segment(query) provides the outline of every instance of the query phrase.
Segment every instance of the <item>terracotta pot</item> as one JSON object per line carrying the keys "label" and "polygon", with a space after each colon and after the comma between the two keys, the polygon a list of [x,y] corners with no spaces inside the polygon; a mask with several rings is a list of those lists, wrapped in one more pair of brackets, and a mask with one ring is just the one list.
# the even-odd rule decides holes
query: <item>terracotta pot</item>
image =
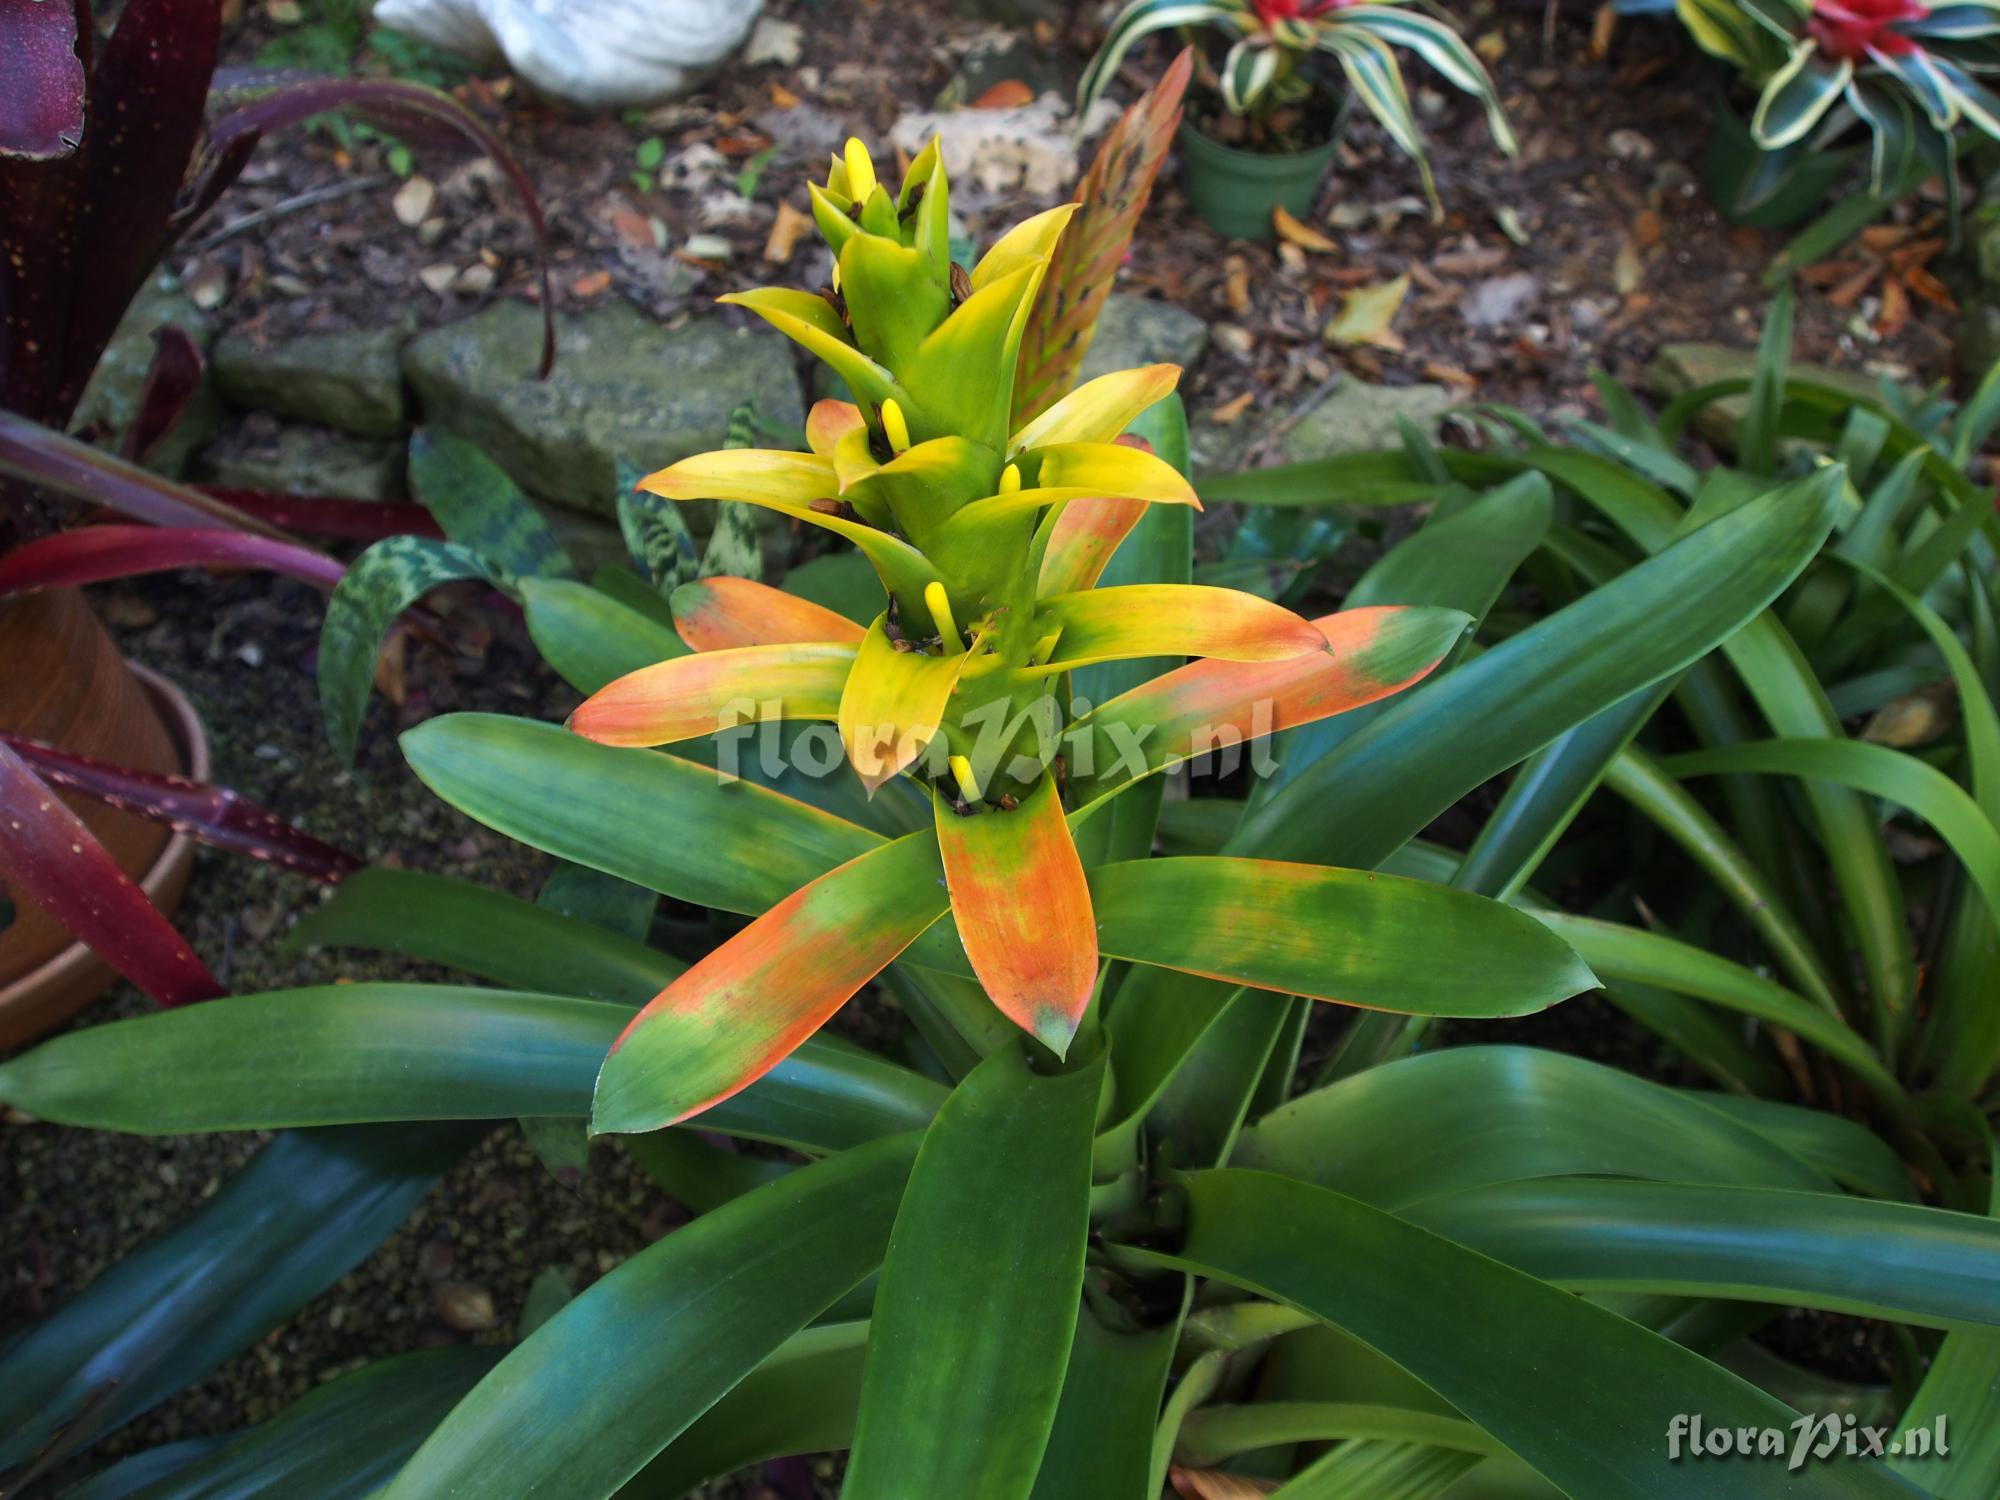
{"label": "terracotta pot", "polygon": [[[0,659],[13,668],[0,676],[0,727],[86,755],[137,769],[207,776],[207,746],[198,720],[187,701],[165,681],[126,662],[80,593],[60,589],[0,603]],[[10,1048],[56,1024],[108,987],[115,974],[30,901],[11,891],[16,920],[0,934],[0,1049]],[[182,894],[192,857],[192,843],[160,825],[71,794],[64,799],[155,902],[169,912]]]}

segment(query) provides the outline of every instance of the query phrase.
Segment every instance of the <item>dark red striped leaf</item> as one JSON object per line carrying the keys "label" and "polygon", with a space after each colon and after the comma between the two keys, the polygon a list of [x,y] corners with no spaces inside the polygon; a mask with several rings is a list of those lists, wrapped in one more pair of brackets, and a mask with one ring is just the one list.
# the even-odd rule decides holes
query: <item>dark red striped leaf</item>
{"label": "dark red striped leaf", "polygon": [[187,943],[62,800],[12,748],[0,742],[0,862],[15,897],[34,901],[112,966],[163,1006],[176,1006],[219,996],[225,991]]}
{"label": "dark red striped leaf", "polygon": [[0,596],[40,589],[75,586],[187,567],[206,566],[264,569],[279,572],[328,589],[337,584],[346,569],[337,559],[297,544],[220,529],[111,524],[81,528],[41,538],[0,557]]}
{"label": "dark red striped leaf", "polygon": [[331,885],[360,870],[364,862],[349,852],[318,839],[232,790],[172,775],[133,770],[78,755],[36,741],[0,732],[0,742],[15,752],[46,783],[171,827],[205,845],[237,853]]}

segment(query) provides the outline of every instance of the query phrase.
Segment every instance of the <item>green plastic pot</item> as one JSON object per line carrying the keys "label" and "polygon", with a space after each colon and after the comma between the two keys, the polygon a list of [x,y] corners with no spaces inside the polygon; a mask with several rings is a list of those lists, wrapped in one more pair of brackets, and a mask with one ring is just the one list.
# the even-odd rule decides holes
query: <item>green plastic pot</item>
{"label": "green plastic pot", "polygon": [[1185,189],[1199,217],[1225,237],[1268,241],[1274,237],[1273,210],[1280,205],[1302,220],[1311,210],[1313,199],[1339,145],[1339,128],[1325,145],[1304,151],[1277,155],[1246,152],[1220,144],[1190,124],[1183,123],[1179,133]]}

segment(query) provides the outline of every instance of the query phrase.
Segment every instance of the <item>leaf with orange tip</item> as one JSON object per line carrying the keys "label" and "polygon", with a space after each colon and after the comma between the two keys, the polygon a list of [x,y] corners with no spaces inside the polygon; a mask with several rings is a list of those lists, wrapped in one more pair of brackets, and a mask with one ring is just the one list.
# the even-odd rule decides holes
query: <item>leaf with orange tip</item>
{"label": "leaf with orange tip", "polygon": [[592,1133],[652,1131],[682,1121],[740,1092],[785,1059],[943,914],[948,904],[934,838],[927,829],[870,850],[799,888],[680,976],[638,1014],[610,1050],[597,1079],[591,1122]]}
{"label": "leaf with orange tip", "polygon": [[1036,619],[1036,635],[1059,634],[1052,655],[1043,669],[1055,673],[1094,662],[1173,656],[1202,656],[1242,662],[1278,661],[1328,650],[1326,639],[1309,621],[1270,601],[1236,590],[1201,585],[1137,584],[1057,595],[1039,602]]}
{"label": "leaf with orange tip", "polygon": [[937,837],[957,928],[973,970],[993,1002],[1009,1019],[1063,1057],[1092,994],[1098,970],[1096,936],[1088,886],[1052,776],[1044,776],[1014,809],[957,814],[943,798],[935,798]]}
{"label": "leaf with orange tip", "polygon": [[1048,536],[1040,567],[1037,594],[1043,596],[1093,589],[1115,550],[1146,513],[1149,502],[1137,498],[1121,497],[1065,505],[1048,520]]}
{"label": "leaf with orange tip", "polygon": [[1381,605],[1332,613],[1312,622],[1328,642],[1329,651],[1267,662],[1199,661],[1167,673],[1105,703],[1078,721],[1073,733],[1069,767],[1071,803],[1079,810],[1144,776],[1196,756],[1358,708],[1401,691],[1431,673],[1463,632],[1471,617],[1453,609]]}
{"label": "leaf with orange tip", "polygon": [[829,459],[834,457],[839,442],[854,431],[866,431],[866,421],[858,407],[851,403],[832,399],[824,399],[815,403],[808,416],[806,432],[809,447],[814,454]]}
{"label": "leaf with orange tip", "polygon": [[869,628],[857,653],[838,706],[839,732],[849,760],[870,794],[917,759],[935,736],[949,700],[970,655],[964,652],[935,656],[913,649],[899,650],[887,633],[885,618],[878,618]]}
{"label": "leaf with orange tip", "polygon": [[854,646],[823,643],[746,646],[679,657],[629,673],[596,692],[573,712],[567,726],[574,732],[597,743],[625,747],[652,747],[704,736],[739,723],[775,719],[833,719],[841,703],[843,688],[857,657]]}
{"label": "leaf with orange tip", "polygon": [[1192,74],[1194,54],[1192,47],[1182,51],[1154,87],[1133,104],[1107,132],[1076,193],[1081,207],[1064,231],[1027,324],[1016,367],[1014,409],[1017,426],[1049,408],[1073,386],[1103,308],[1149,198],[1152,186],[1180,123],[1182,96]]}
{"label": "leaf with orange tip", "polygon": [[742,647],[796,643],[831,643],[857,647],[864,635],[862,626],[818,604],[754,580],[720,574],[685,584],[672,593],[674,625],[682,640],[697,652],[713,652]]}

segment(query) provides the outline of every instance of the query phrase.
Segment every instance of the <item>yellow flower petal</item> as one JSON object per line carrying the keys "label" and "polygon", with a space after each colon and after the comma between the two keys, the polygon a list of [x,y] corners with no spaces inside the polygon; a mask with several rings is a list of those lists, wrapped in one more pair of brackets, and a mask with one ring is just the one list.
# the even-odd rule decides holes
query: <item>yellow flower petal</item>
{"label": "yellow flower petal", "polygon": [[1177,365],[1156,364],[1100,376],[1076,388],[1014,434],[1008,446],[1009,455],[1045,445],[1072,443],[1110,443],[1122,433],[1139,414],[1173,391],[1181,371]]}

